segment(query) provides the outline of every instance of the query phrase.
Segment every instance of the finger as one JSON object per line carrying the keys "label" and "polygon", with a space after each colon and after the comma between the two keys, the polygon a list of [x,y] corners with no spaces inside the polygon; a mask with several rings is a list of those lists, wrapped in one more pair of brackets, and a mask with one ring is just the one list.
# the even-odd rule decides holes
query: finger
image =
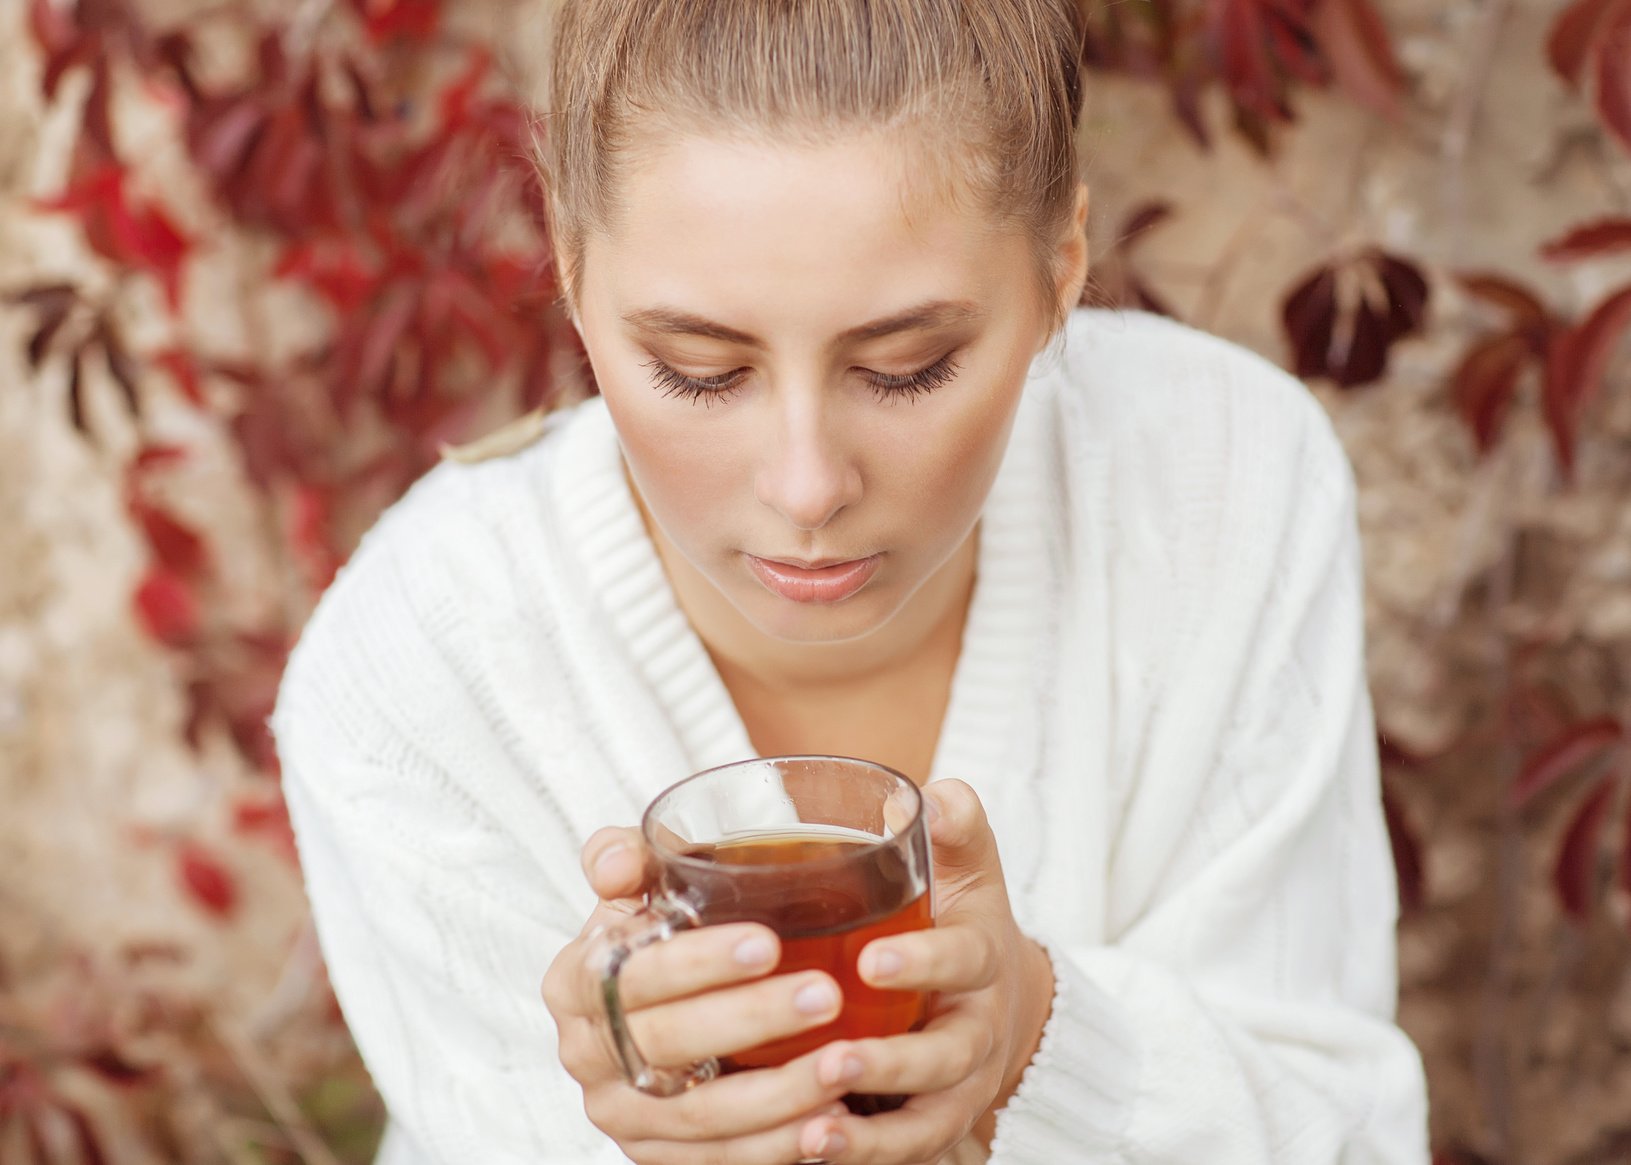
{"label": "finger", "polygon": [[677,1141],[649,1140],[623,1144],[622,1148],[631,1157],[664,1165],[784,1165],[801,1159],[800,1136],[809,1118],[802,1117],[777,1128],[720,1141]]}
{"label": "finger", "polygon": [[602,1088],[585,1095],[585,1110],[597,1126],[617,1129],[621,1140],[707,1141],[748,1135],[803,1121],[837,1104],[836,1113],[848,1113],[837,1100],[848,1090],[842,1083],[823,1083],[816,1069],[822,1053],[819,1049],[779,1067],[731,1073],[672,1097],[650,1097],[626,1086]]}
{"label": "finger", "polygon": [[935,805],[929,815],[934,864],[937,876],[958,878],[980,873],[1000,872],[996,842],[977,794],[964,782],[953,779],[936,780],[923,788],[924,796]]}
{"label": "finger", "polygon": [[775,932],[759,924],[745,923],[702,927],[641,948],[630,955],[619,975],[619,987],[624,1008],[632,1011],[763,976],[773,970],[780,955],[780,945]]}
{"label": "finger", "polygon": [[591,887],[601,900],[635,897],[645,890],[648,878],[644,847],[638,830],[630,828],[608,827],[596,831],[584,845],[581,856],[583,869]]}
{"label": "finger", "polygon": [[849,1092],[884,1095],[903,1094],[915,1096],[951,1089],[976,1076],[1000,1077],[1001,1068],[991,1026],[972,1010],[952,1014],[922,1031],[901,1036],[832,1043],[817,1051],[816,1079],[825,1086],[845,1088]]}
{"label": "finger", "polygon": [[842,996],[834,979],[820,971],[775,976],[629,1013],[629,1023],[636,1043],[649,1063],[678,1066],[711,1056],[722,1057],[817,1027],[838,1017]]}
{"label": "finger", "polygon": [[863,981],[878,988],[958,993],[982,989],[994,981],[1002,959],[987,930],[977,926],[952,924],[914,932],[905,932],[869,943],[863,950],[857,963]]}
{"label": "finger", "polygon": [[845,1114],[826,1113],[807,1120],[799,1135],[799,1153],[819,1158],[834,1165],[896,1165],[900,1162],[937,1162],[966,1134],[969,1124],[966,1112],[978,1103],[973,1085],[912,1098],[898,1111],[861,1118]]}

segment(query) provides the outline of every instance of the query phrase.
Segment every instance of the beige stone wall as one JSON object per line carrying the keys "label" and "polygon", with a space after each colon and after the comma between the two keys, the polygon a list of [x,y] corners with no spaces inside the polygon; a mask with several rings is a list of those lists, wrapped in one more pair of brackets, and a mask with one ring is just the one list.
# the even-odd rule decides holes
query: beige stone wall
{"label": "beige stone wall", "polygon": [[[1125,80],[1094,83],[1086,130],[1098,246],[1103,249],[1127,209],[1152,196],[1174,201],[1178,214],[1139,246],[1140,270],[1185,318],[1284,362],[1288,356],[1278,320],[1281,296],[1309,266],[1341,246],[1376,242],[1423,263],[1435,286],[1431,329],[1399,347],[1387,383],[1347,393],[1316,386],[1357,466],[1366,549],[1372,679],[1381,724],[1411,751],[1454,755],[1401,783],[1399,795],[1428,844],[1428,904],[1403,929],[1403,1017],[1431,1065],[1437,1138],[1494,1150],[1506,1135],[1511,1161],[1586,1163],[1614,1131],[1631,1127],[1631,994],[1625,929],[1613,918],[1581,935],[1560,924],[1546,884],[1560,816],[1529,825],[1530,841],[1510,852],[1516,895],[1499,896],[1499,755],[1463,739],[1487,718],[1508,636],[1567,630],[1583,647],[1577,672],[1561,653],[1559,681],[1597,711],[1631,715],[1631,382],[1623,352],[1593,420],[1576,489],[1560,489],[1536,410],[1520,404],[1499,454],[1480,463],[1445,391],[1450,370],[1486,317],[1456,293],[1450,271],[1497,268],[1536,284],[1561,306],[1583,306],[1631,275],[1625,259],[1554,269],[1534,259],[1537,245],[1588,218],[1631,213],[1631,159],[1597,129],[1585,105],[1546,70],[1540,46],[1559,5],[1552,0],[1391,0],[1383,5],[1415,90],[1401,125],[1386,125],[1338,97],[1301,95],[1299,124],[1267,164],[1224,133],[1205,155],[1177,129],[1161,92]],[[177,1122],[208,1131],[231,1161],[258,1119],[320,1159],[293,1099],[322,1074],[357,1078],[327,1009],[297,881],[272,849],[229,837],[224,814],[232,797],[259,782],[220,740],[196,756],[182,743],[177,662],[137,633],[128,602],[144,553],[121,509],[119,468],[135,437],[107,382],[91,384],[94,447],[69,428],[60,363],[30,376],[21,355],[26,319],[0,307],[0,988],[0,1043],[8,1022],[66,1030],[91,1022],[62,1001],[85,993],[69,955],[86,955],[106,999],[128,1000],[137,982],[196,1003],[241,1090],[273,1114],[244,1118],[237,1097],[214,1094],[210,1064],[186,1053],[201,1082]],[[25,203],[60,184],[69,112],[41,110],[19,3],[0,6],[0,289],[56,274],[102,278],[64,223],[31,213]],[[178,503],[217,539],[244,611],[290,601],[257,505],[219,432],[155,388],[150,424],[199,450]],[[180,894],[165,837],[185,834],[218,840],[246,888],[242,910],[223,926]],[[199,268],[189,323],[224,348],[242,340],[239,243],[223,240]],[[1545,579],[1505,606],[1490,602],[1491,580],[1508,571],[1520,536]],[[117,957],[127,943],[174,944],[186,962],[132,978]],[[132,106],[129,131],[153,145],[157,173],[180,163],[162,122]],[[159,333],[155,304],[133,303],[135,335]],[[1503,1134],[1484,1112],[1492,1097],[1509,1099],[1515,1113]],[[1488,997],[1492,938],[1505,928],[1499,984]],[[177,204],[202,234],[212,223],[183,190]],[[137,1119],[98,1093],[111,1121]]]}

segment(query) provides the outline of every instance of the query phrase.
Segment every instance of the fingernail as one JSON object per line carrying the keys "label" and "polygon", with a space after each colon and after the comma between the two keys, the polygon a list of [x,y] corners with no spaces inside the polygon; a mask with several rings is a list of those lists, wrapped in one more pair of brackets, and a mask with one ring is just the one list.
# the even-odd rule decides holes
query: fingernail
{"label": "fingernail", "polygon": [[868,967],[866,972],[868,979],[884,979],[898,974],[903,967],[903,960],[899,954],[889,949],[870,952],[867,957]]}
{"label": "fingernail", "polygon": [[734,949],[734,957],[739,964],[752,967],[769,963],[774,953],[773,945],[766,937],[756,935],[740,941]]}
{"label": "fingernail", "polygon": [[859,1079],[864,1070],[864,1065],[858,1056],[851,1054],[836,1053],[827,1055],[821,1062],[818,1074],[821,1083],[825,1086],[830,1087],[842,1084],[849,1084]]}
{"label": "fingernail", "polygon": [[628,850],[628,844],[620,841],[610,845],[594,858],[593,869],[597,875],[602,875],[606,872],[609,862],[618,855]]}
{"label": "fingernail", "polygon": [[848,1142],[841,1132],[835,1128],[829,1128],[823,1133],[817,1122],[811,1122],[802,1131],[800,1141],[800,1151],[805,1157],[822,1158],[829,1158],[842,1152],[847,1148]]}
{"label": "fingernail", "polygon": [[831,983],[825,980],[818,980],[809,983],[799,989],[794,997],[794,1005],[799,1012],[808,1015],[821,1015],[833,1010],[838,1001],[836,993]]}

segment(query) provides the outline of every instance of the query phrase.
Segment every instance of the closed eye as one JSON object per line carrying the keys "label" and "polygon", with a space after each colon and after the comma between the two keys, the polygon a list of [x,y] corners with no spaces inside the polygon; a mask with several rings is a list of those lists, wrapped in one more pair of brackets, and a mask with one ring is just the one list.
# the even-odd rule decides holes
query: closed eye
{"label": "closed eye", "polygon": [[[955,378],[959,370],[955,349],[930,364],[909,374],[891,374],[863,368],[855,370],[873,389],[879,399],[914,399],[940,388]],[[741,386],[750,371],[744,368],[705,378],[693,377],[679,372],[655,357],[643,366],[651,370],[653,384],[666,396],[679,396],[710,405],[730,398]]]}

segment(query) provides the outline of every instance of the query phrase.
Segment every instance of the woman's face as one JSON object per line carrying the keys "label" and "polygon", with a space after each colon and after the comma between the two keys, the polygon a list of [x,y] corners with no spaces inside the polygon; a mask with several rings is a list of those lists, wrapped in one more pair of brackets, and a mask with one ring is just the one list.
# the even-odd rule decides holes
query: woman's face
{"label": "woman's face", "polygon": [[1047,337],[1048,311],[1037,288],[1034,254],[1025,237],[941,196],[930,180],[910,180],[911,151],[897,138],[859,136],[820,146],[777,146],[690,136],[667,141],[628,168],[616,230],[587,240],[577,297],[579,323],[595,375],[618,431],[629,472],[671,575],[682,597],[704,580],[750,627],[783,642],[831,642],[864,636],[885,625],[966,546],[1001,460],[1029,364]]}

